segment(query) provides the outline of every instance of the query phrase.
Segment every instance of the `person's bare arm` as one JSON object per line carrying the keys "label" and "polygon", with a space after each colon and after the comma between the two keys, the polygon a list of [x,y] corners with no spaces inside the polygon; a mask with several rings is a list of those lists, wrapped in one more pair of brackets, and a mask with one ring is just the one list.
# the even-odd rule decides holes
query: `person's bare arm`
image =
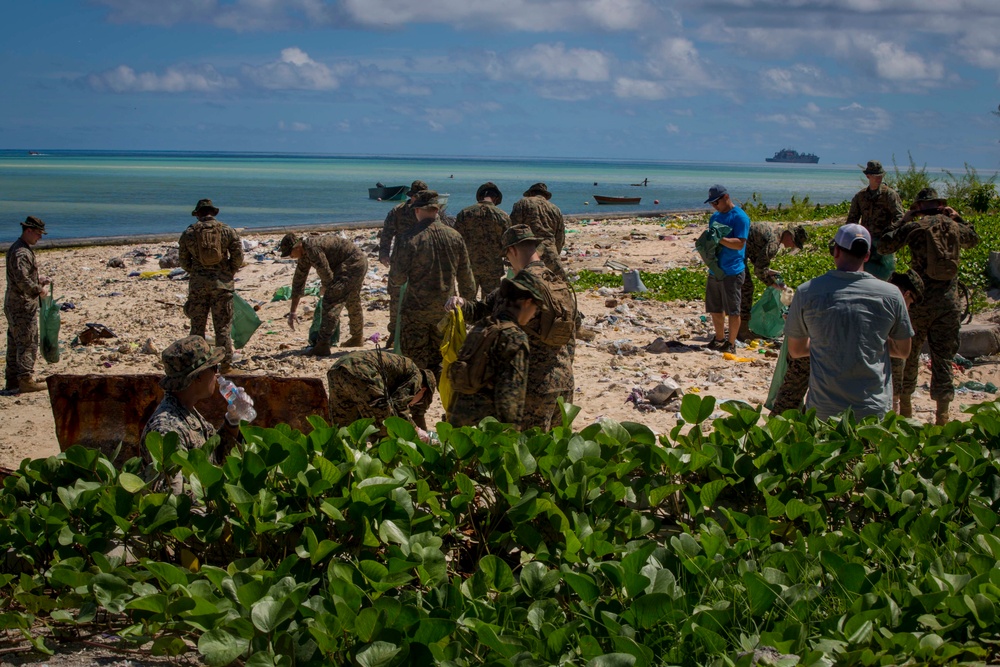
{"label": "person's bare arm", "polygon": [[911,338],[897,339],[889,338],[887,342],[891,358],[907,359],[911,350]]}
{"label": "person's bare arm", "polygon": [[743,249],[746,243],[746,239],[744,239],[733,237],[725,237],[719,240],[720,244],[726,247],[737,251]]}
{"label": "person's bare arm", "polygon": [[788,356],[794,359],[808,357],[810,352],[810,338],[796,338],[790,337],[787,339],[788,347]]}

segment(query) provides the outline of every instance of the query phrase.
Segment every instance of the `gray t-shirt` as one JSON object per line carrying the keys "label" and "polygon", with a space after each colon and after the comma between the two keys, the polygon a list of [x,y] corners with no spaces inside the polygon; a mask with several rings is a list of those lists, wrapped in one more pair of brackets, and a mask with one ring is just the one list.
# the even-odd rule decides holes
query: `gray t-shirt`
{"label": "gray t-shirt", "polygon": [[785,337],[810,339],[810,376],[807,408],[816,408],[819,418],[826,419],[851,407],[858,418],[874,414],[882,417],[892,407],[891,363],[886,339],[904,340],[913,337],[913,331],[904,300],[898,288],[867,273],[833,270],[800,286],[791,304],[785,328]]}

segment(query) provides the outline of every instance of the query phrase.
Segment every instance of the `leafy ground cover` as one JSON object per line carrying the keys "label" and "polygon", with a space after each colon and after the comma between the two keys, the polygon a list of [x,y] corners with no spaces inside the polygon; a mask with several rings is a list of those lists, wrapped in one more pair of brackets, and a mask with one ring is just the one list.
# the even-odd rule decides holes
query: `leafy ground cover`
{"label": "leafy ground cover", "polygon": [[[990,251],[1000,247],[1000,214],[971,215],[966,218],[976,229],[981,238],[981,243],[973,249],[963,251],[959,279],[970,289],[971,312],[976,313],[987,309],[986,290],[991,286],[986,273]],[[781,252],[772,264],[772,268],[780,272],[788,285],[797,285],[824,273],[834,267],[827,248],[840,223],[809,226],[810,238],[802,252],[794,253]],[[705,268],[671,268],[662,272],[639,272],[642,280],[649,290],[646,296],[660,301],[689,300],[704,300],[706,280]],[[597,287],[622,287],[622,276],[616,273],[600,274],[589,271],[580,271],[574,286],[578,289]],[[896,254],[898,270],[906,270],[909,265],[909,251],[905,248]],[[762,295],[764,287],[759,281],[755,281],[755,300]]]}
{"label": "leafy ground cover", "polygon": [[820,422],[808,414],[767,419],[745,404],[687,395],[682,402],[682,423],[659,437],[642,424],[605,421],[575,430],[573,406],[564,406],[563,424],[549,433],[516,433],[489,419],[476,428],[439,425],[439,439],[424,445],[405,420],[387,419],[388,437],[369,445],[374,428],[367,420],[338,429],[313,416],[311,433],[243,426],[247,445],[214,466],[205,451],[178,452],[174,435],[148,442],[154,468],[167,475],[179,470],[191,484],[191,495],[160,494],[141,479],[138,459],[117,467],[99,453],[76,446],[56,457],[24,462],[0,491],[0,542],[7,554],[0,581],[0,622],[8,633],[22,633],[41,651],[49,647],[32,629],[42,625],[63,636],[100,629],[170,656],[195,648],[206,664],[285,665],[570,665],[749,664],[753,649],[776,649],[788,664],[946,664],[995,661],[1000,640],[1000,402],[973,406],[969,420],[936,427],[898,419]]}

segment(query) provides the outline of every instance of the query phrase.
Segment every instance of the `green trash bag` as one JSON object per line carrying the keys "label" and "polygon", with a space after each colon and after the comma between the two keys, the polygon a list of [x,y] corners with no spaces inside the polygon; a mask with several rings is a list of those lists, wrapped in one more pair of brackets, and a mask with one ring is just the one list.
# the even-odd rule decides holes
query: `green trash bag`
{"label": "green trash bag", "polygon": [[291,296],[292,289],[290,285],[286,285],[280,287],[276,289],[272,297],[271,302],[275,302],[279,301],[290,300]]}
{"label": "green trash bag", "polygon": [[395,330],[393,333],[393,352],[396,354],[401,354],[401,321],[402,317],[401,315],[408,285],[408,280],[400,288],[396,318],[396,323]]}
{"label": "green trash bag", "polygon": [[[310,346],[316,346],[322,321],[323,301],[323,297],[320,297],[316,304],[311,325],[309,331],[308,341]],[[340,332],[340,323],[338,318],[334,331],[330,338],[329,343],[331,347],[339,344]]]}
{"label": "green trash bag", "polygon": [[233,307],[233,319],[231,329],[231,337],[235,349],[242,349],[261,325],[261,321],[253,307],[238,294],[234,292]]}
{"label": "green trash bag", "polygon": [[719,263],[718,258],[719,253],[723,247],[720,242],[731,231],[731,227],[710,222],[707,228],[695,242],[696,249],[711,273],[719,280],[724,278],[725,274]]}
{"label": "green trash bag", "polygon": [[40,349],[45,360],[49,363],[56,363],[60,360],[59,337],[61,322],[60,304],[53,298],[54,286],[50,286],[50,295],[40,298],[39,319],[39,337]]}
{"label": "green trash bag", "polygon": [[896,259],[894,254],[884,255],[879,253],[873,248],[870,254],[869,260],[864,264],[864,270],[880,280],[888,281],[895,269],[896,265]]}
{"label": "green trash bag", "polygon": [[781,290],[774,287],[767,287],[763,295],[752,308],[749,327],[752,332],[767,338],[775,338],[783,334],[785,322],[784,316],[787,310],[780,300]]}
{"label": "green trash bag", "polygon": [[764,405],[768,410],[772,410],[780,388],[784,380],[788,367],[788,344],[786,338],[782,343],[769,390],[767,398]]}

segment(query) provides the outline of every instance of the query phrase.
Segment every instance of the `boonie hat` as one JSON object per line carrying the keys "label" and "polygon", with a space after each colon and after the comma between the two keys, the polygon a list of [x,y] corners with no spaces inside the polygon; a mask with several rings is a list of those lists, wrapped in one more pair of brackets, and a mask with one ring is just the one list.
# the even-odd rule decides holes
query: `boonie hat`
{"label": "boonie hat", "polygon": [[[519,274],[512,279],[503,278],[501,282],[501,294],[510,298],[511,295],[509,291],[512,288],[518,291],[530,294],[533,299],[539,302],[544,302],[544,296],[534,283]],[[507,287],[506,291],[503,286]]]}
{"label": "boonie hat", "polygon": [[914,270],[910,269],[905,273],[893,272],[889,280],[890,283],[898,287],[902,292],[909,291],[914,294],[914,303],[919,303],[922,301],[924,292],[924,282]]}
{"label": "boonie hat", "polygon": [[853,251],[854,244],[859,241],[864,241],[866,251],[870,250],[872,242],[871,237],[867,229],[861,225],[857,224],[845,224],[837,230],[834,240],[835,245]]}
{"label": "boonie hat", "polygon": [[424,189],[418,192],[414,196],[412,206],[415,208],[440,208],[438,194],[436,191]]}
{"label": "boonie hat", "polygon": [[489,196],[495,205],[500,205],[502,201],[502,194],[498,187],[493,182],[486,182],[477,189],[476,196],[477,202],[483,200],[483,198]]}
{"label": "boonie hat", "polygon": [[289,256],[292,250],[297,243],[300,242],[300,238],[292,233],[288,233],[280,240],[278,248],[281,257],[285,257]]}
{"label": "boonie hat", "polygon": [[22,229],[34,229],[39,231],[43,234],[47,234],[44,221],[34,216],[27,216],[24,222],[21,223]]}
{"label": "boonie hat", "polygon": [[160,384],[163,389],[169,391],[179,391],[188,387],[196,375],[208,367],[218,364],[225,356],[224,349],[210,346],[202,336],[191,335],[174,342],[165,349],[161,355],[165,373],[165,377],[161,379]]}
{"label": "boonie hat", "polygon": [[863,172],[864,174],[869,175],[882,175],[886,173],[880,161],[874,160],[867,161],[867,165]]}
{"label": "boonie hat", "polygon": [[712,203],[716,201],[728,193],[727,189],[723,186],[717,184],[710,187],[709,192],[708,199],[706,199],[704,203]]}
{"label": "boonie hat", "polygon": [[917,202],[929,202],[936,203],[940,205],[945,205],[948,199],[940,197],[935,188],[931,187],[926,187],[918,193],[914,201]]}
{"label": "boonie hat", "polygon": [[515,225],[505,230],[501,238],[501,245],[504,252],[509,248],[524,241],[540,241],[541,239],[535,235],[532,229],[527,225]]}
{"label": "boonie hat", "polygon": [[786,229],[792,236],[793,242],[796,247],[801,250],[808,239],[808,234],[805,228],[801,225],[791,225]]}
{"label": "boonie hat", "polygon": [[539,195],[543,196],[547,200],[551,199],[552,195],[548,190],[546,184],[541,181],[530,186],[523,194],[524,197]]}
{"label": "boonie hat", "polygon": [[200,199],[191,214],[193,216],[198,216],[204,210],[210,211],[209,215],[213,216],[219,214],[219,209],[214,206],[211,199]]}
{"label": "boonie hat", "polygon": [[407,193],[407,197],[411,197],[419,192],[424,191],[428,189],[427,183],[421,180],[414,180],[412,183],[410,188]]}

